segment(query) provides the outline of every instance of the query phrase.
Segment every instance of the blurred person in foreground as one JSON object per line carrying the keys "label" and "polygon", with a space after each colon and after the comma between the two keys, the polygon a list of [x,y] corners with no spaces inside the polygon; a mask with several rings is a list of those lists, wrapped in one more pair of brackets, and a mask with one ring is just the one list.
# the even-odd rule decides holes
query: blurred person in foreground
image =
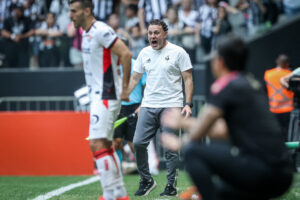
{"label": "blurred person in foreground", "polygon": [[[227,37],[219,43],[212,61],[212,71],[217,79],[212,85],[210,91],[210,97],[207,104],[197,118],[184,118],[178,109],[168,110],[162,118],[162,124],[172,128],[185,128],[188,132],[182,142],[172,134],[162,134],[163,145],[171,150],[176,151],[184,145],[184,157],[187,171],[201,194],[204,200],[235,199],[239,200],[256,199],[267,199],[279,196],[285,192],[291,184],[293,171],[280,129],[276,119],[268,110],[268,104],[260,84],[253,77],[244,75],[248,52],[247,47],[241,39],[232,37]],[[210,144],[200,143],[207,134],[212,139]],[[227,140],[221,139],[214,141],[213,137],[225,137],[227,133]]]}
{"label": "blurred person in foreground", "polygon": [[[173,108],[180,108],[187,118],[191,115],[193,89],[192,66],[189,56],[184,49],[167,41],[168,32],[168,28],[164,21],[155,19],[149,22],[148,29],[148,38],[150,45],[141,51],[134,65],[134,71],[130,78],[130,82],[127,93],[131,93],[140,80],[144,72],[146,72],[147,77],[145,90],[134,136],[133,142],[136,155],[137,165],[140,177],[140,184],[139,188],[135,194],[137,196],[146,196],[156,187],[156,183],[149,172],[149,168],[147,152],[147,147],[159,128],[163,132],[167,129],[174,134],[178,134],[178,130],[170,130],[160,124],[160,119],[162,114],[166,109]],[[176,185],[177,175],[178,152],[166,151],[165,155],[166,159],[167,177],[168,180],[165,189],[159,196],[173,196],[177,195]],[[184,101],[182,81],[184,81],[186,102],[184,106]]]}
{"label": "blurred person in foreground", "polygon": [[283,136],[287,140],[289,126],[290,116],[291,111],[294,109],[293,101],[294,93],[290,91],[283,87],[280,83],[280,79],[292,73],[290,69],[289,60],[288,56],[284,54],[280,54],[276,60],[276,67],[265,71],[264,79],[266,84],[267,91],[269,102],[269,108],[271,112],[275,115],[281,127],[281,131]]}
{"label": "blurred person in foreground", "polygon": [[[113,130],[113,125],[120,110],[121,100],[130,100],[124,91],[126,91],[128,86],[131,67],[131,53],[124,43],[119,39],[113,29],[106,24],[96,20],[92,13],[93,7],[92,0],[69,0],[70,10],[70,17],[74,24],[75,28],[83,27],[83,32],[82,39],[82,51],[84,68],[86,83],[89,89],[90,102],[90,125],[89,134],[91,151],[93,152],[100,178],[103,194],[99,199],[102,200],[125,200],[129,199],[125,188],[119,159],[112,146]],[[123,67],[123,83],[119,71],[118,59]]]}

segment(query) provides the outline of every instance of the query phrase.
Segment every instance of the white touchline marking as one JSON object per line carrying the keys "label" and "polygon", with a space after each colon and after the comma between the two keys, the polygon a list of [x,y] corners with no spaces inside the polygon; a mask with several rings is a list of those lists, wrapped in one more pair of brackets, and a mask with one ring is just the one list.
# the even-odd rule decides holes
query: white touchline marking
{"label": "white touchline marking", "polygon": [[99,180],[99,176],[96,176],[89,178],[83,181],[82,181],[72,184],[65,186],[62,187],[39,196],[33,199],[34,200],[47,200],[55,196],[61,195],[62,194],[75,188],[90,184]]}

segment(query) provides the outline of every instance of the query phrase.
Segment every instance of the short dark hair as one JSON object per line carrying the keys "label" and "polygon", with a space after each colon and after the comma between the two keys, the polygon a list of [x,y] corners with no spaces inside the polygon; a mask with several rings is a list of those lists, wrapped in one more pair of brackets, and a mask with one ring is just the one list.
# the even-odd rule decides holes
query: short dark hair
{"label": "short dark hair", "polygon": [[166,23],[162,20],[156,19],[152,20],[149,22],[148,28],[150,25],[157,25],[162,26],[163,31],[167,32],[168,31],[168,27]]}
{"label": "short dark hair", "polygon": [[92,0],[69,0],[69,5],[76,2],[80,2],[83,8],[89,8],[91,9],[91,13],[92,11],[93,13],[94,5]]}
{"label": "short dark hair", "polygon": [[245,70],[248,54],[248,48],[244,41],[242,39],[232,35],[228,35],[220,39],[217,45],[217,52],[218,56],[223,58],[227,68],[231,71],[241,71]]}
{"label": "short dark hair", "polygon": [[134,4],[128,4],[126,7],[126,9],[130,9],[130,10],[134,11],[135,14],[137,14],[138,10],[138,6]]}

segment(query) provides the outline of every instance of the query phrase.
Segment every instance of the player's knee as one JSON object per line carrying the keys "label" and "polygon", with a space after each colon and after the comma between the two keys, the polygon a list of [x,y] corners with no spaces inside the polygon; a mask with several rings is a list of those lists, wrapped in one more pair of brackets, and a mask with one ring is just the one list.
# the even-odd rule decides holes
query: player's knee
{"label": "player's knee", "polygon": [[110,140],[109,142],[107,139],[91,139],[90,142],[90,147],[91,151],[95,153],[96,152],[102,149],[108,149],[110,148],[112,144]]}

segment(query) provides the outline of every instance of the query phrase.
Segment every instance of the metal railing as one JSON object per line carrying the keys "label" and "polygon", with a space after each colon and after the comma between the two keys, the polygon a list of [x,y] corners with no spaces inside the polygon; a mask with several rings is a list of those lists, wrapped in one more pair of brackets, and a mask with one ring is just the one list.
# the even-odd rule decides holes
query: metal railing
{"label": "metal railing", "polygon": [[75,107],[77,107],[76,99],[72,96],[55,96],[47,97],[49,96],[44,96],[42,97],[1,97],[0,100],[0,110],[3,111],[44,111],[57,110],[55,111],[62,110],[74,110]]}

